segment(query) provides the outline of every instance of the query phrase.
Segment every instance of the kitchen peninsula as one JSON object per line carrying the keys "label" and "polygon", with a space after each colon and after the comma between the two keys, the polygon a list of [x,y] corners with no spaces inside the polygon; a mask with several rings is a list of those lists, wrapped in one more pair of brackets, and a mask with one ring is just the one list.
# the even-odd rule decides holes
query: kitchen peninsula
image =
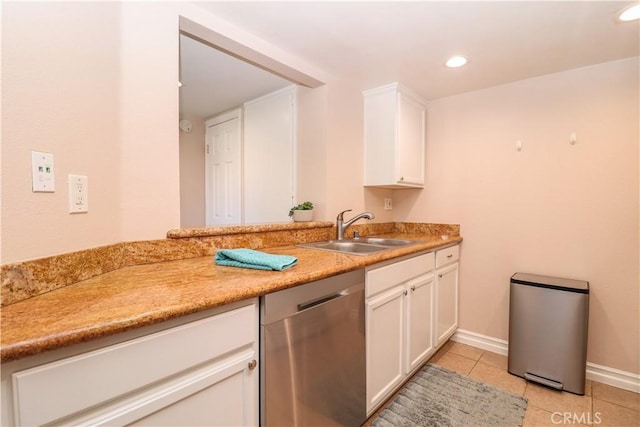
{"label": "kitchen peninsula", "polygon": [[[405,255],[461,242],[458,225],[399,223],[355,225],[362,235],[381,235],[419,240],[419,244],[365,256],[349,255],[299,248],[294,244],[327,239],[333,236],[332,224],[328,222],[232,227],[215,230],[199,229],[173,230],[168,233],[169,238],[161,241],[125,243],[125,247],[113,250],[128,252],[128,260],[121,261],[122,267],[34,297],[11,303],[11,292],[17,292],[18,279],[35,276],[43,269],[50,268],[50,263],[41,266],[35,261],[3,266],[2,294],[3,298],[1,355],[4,362],[118,333],[273,292]],[[299,260],[297,267],[283,272],[266,272],[213,265],[213,258],[216,248],[248,247],[272,253],[296,256]],[[81,268],[88,262],[83,261],[76,267]],[[32,270],[27,270],[31,265],[37,266]],[[111,257],[110,262],[117,264]]]}
{"label": "kitchen peninsula", "polygon": [[[353,226],[361,235],[408,239],[416,242],[366,255],[355,255],[303,248],[296,244],[329,239],[336,233],[331,223],[296,223],[213,229],[172,230],[165,241],[128,243],[45,259],[3,266],[2,361],[3,423],[18,425],[62,424],[125,425],[134,422],[142,425],[172,422],[215,425],[258,425],[258,377],[263,374],[259,336],[259,297],[329,277],[336,277],[408,259],[421,271],[432,268],[431,263],[419,263],[418,253],[431,255],[439,248],[457,248],[461,239],[458,225],[399,223],[370,224]],[[297,257],[298,265],[285,271],[264,271],[214,265],[213,253],[222,248],[246,247]],[[54,399],[59,403],[42,407],[39,403]],[[66,283],[84,274],[91,276],[73,283]],[[430,344],[423,356],[431,355],[435,348]]]}

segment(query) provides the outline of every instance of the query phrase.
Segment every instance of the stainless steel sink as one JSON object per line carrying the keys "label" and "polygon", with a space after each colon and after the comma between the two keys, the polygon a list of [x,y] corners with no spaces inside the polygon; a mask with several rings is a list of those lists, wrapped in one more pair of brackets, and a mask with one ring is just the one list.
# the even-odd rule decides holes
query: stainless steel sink
{"label": "stainless steel sink", "polygon": [[405,246],[417,243],[416,241],[403,239],[398,239],[378,237],[362,237],[355,240],[361,243],[375,244],[377,245],[397,247],[400,246]]}
{"label": "stainless steel sink", "polygon": [[363,255],[386,250],[391,248],[386,246],[374,245],[375,244],[357,243],[352,241],[342,240],[333,240],[329,241],[301,244],[296,246],[307,248],[318,249],[329,251]]}
{"label": "stainless steel sink", "polygon": [[377,237],[364,237],[356,239],[333,240],[300,244],[296,246],[305,248],[318,249],[327,251],[352,254],[357,255],[366,255],[395,248],[418,243],[417,241],[400,239],[393,239]]}

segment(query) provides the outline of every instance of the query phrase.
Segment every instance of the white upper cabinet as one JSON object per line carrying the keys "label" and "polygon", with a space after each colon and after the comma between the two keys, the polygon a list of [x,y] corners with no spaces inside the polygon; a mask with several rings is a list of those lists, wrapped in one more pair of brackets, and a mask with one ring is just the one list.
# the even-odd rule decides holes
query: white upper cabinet
{"label": "white upper cabinet", "polygon": [[384,86],[363,92],[364,98],[364,114],[365,168],[364,185],[391,188],[422,188],[424,184],[425,142],[425,107],[422,101],[408,89],[397,83]]}

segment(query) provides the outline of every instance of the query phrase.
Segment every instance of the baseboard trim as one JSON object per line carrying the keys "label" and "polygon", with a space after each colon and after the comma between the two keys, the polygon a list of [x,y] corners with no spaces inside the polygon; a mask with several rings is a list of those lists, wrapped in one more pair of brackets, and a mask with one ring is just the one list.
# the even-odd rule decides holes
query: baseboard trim
{"label": "baseboard trim", "polygon": [[[609,367],[587,362],[586,378],[592,380],[626,390],[640,393],[640,375],[624,371]],[[458,329],[450,339],[454,341],[481,349],[508,356],[508,341],[492,337],[461,329]]]}
{"label": "baseboard trim", "polygon": [[623,371],[613,368],[595,364],[587,361],[587,378],[598,382],[638,393],[640,393],[640,376],[629,372]]}

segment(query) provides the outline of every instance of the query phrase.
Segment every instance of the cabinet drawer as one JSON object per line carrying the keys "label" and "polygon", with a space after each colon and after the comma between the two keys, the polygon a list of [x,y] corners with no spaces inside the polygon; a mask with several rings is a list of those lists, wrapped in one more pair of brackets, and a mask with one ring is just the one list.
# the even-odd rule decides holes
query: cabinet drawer
{"label": "cabinet drawer", "polygon": [[434,269],[434,253],[428,253],[419,256],[367,271],[366,282],[366,296],[367,298],[420,275],[428,272]]}
{"label": "cabinet drawer", "polygon": [[459,258],[459,244],[451,247],[436,251],[436,269],[444,265],[457,261]]}
{"label": "cabinet drawer", "polygon": [[40,425],[49,423],[141,388],[226,354],[233,350],[252,346],[257,337],[257,309],[255,304],[125,342],[12,374],[16,425]]}

